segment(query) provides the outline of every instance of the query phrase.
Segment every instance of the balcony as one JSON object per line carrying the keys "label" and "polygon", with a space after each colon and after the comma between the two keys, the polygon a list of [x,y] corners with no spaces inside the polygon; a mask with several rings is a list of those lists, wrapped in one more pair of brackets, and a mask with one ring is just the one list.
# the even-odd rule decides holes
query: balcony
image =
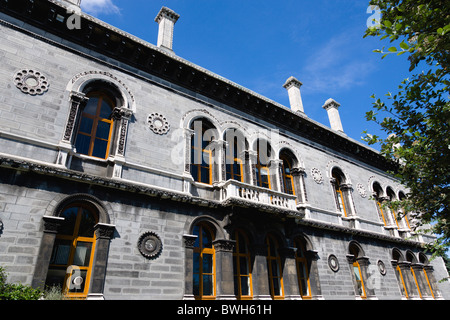
{"label": "balcony", "polygon": [[252,207],[264,211],[277,214],[285,214],[289,216],[298,218],[304,216],[297,208],[297,197],[294,195],[287,194],[272,190],[244,183],[234,180],[227,180],[221,189],[221,201],[223,205],[234,205],[242,207]]}

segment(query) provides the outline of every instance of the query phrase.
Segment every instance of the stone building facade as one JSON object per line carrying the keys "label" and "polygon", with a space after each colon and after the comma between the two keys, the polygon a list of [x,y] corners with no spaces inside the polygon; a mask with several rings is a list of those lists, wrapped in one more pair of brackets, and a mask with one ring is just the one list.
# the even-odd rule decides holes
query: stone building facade
{"label": "stone building facade", "polygon": [[174,27],[180,15],[163,7],[155,19],[159,26],[157,45],[148,43],[81,12],[77,0],[16,0],[0,2],[1,51],[0,88],[0,265],[6,268],[10,280],[38,287],[59,285],[69,297],[85,299],[376,299],[445,299],[450,297],[448,284],[439,282],[448,275],[442,259],[431,260],[422,245],[434,238],[414,229],[414,213],[396,212],[382,204],[386,199],[404,197],[408,192],[386,171],[395,168],[395,164],[386,162],[380,154],[346,135],[339,118],[339,103],[331,99],[323,104],[332,124],[329,128],[307,117],[301,98],[301,82],[291,76],[284,85],[292,105],[285,107],[177,56],[172,48]]}

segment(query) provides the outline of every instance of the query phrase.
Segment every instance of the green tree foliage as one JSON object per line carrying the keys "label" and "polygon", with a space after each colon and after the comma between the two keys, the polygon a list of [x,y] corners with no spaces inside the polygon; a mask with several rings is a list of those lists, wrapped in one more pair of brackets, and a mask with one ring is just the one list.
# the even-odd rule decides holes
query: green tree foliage
{"label": "green tree foliage", "polygon": [[449,193],[450,179],[450,107],[449,98],[450,32],[450,0],[371,0],[370,5],[379,7],[381,14],[381,20],[378,26],[367,28],[365,36],[379,37],[390,41],[389,49],[382,48],[374,51],[382,54],[382,58],[399,55],[407,56],[410,64],[411,77],[401,82],[396,93],[388,93],[384,101],[374,96],[373,109],[366,113],[367,120],[377,123],[386,134],[385,138],[366,133],[365,141],[371,144],[379,144],[383,155],[389,159],[399,163],[398,170],[395,174],[408,189],[407,199],[391,204],[415,213],[420,225],[431,224],[430,232],[438,235],[438,240],[429,247],[433,252],[441,256],[450,245],[450,197]]}

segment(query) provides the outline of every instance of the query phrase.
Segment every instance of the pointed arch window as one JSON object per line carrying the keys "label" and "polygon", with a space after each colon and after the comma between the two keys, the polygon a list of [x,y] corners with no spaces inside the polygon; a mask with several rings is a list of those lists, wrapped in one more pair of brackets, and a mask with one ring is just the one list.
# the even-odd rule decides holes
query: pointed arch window
{"label": "pointed arch window", "polygon": [[60,228],[56,237],[46,279],[46,286],[59,286],[62,290],[65,296],[69,298],[86,298],[88,294],[95,249],[95,242],[94,229],[99,219],[95,208],[87,204],[74,204],[64,209],[60,217],[64,218],[64,222]]}
{"label": "pointed arch window", "polygon": [[214,237],[214,233],[209,225],[201,223],[194,226],[193,235],[197,236],[194,246],[193,260],[193,292],[196,300],[214,300],[216,295],[215,288],[216,277],[215,272],[215,250],[213,245]]}
{"label": "pointed arch window", "polygon": [[[432,268],[429,267],[429,261],[427,257],[423,253],[419,253],[419,262],[423,265],[423,269],[422,269],[424,277],[426,281],[426,289],[427,293],[432,295],[433,299],[436,299],[435,293],[433,289],[434,279],[431,272]],[[425,270],[427,269],[431,271],[429,272],[429,273]]]}
{"label": "pointed arch window", "polygon": [[311,289],[309,273],[309,266],[308,260],[306,256],[306,244],[304,240],[300,238],[295,239],[295,244],[296,250],[295,255],[297,270],[298,281],[301,295],[303,299],[311,299]]}
{"label": "pointed arch window", "polygon": [[103,92],[99,91],[95,91],[87,94],[88,101],[81,114],[75,142],[75,146],[78,153],[97,158],[106,159],[108,156],[111,143],[111,137],[113,130],[113,121],[112,116],[115,105],[114,101],[110,96]]}
{"label": "pointed arch window", "polygon": [[251,300],[253,295],[252,283],[251,262],[251,257],[249,247],[249,242],[248,238],[245,233],[241,230],[236,230],[234,233],[234,240],[237,242],[234,248],[233,257],[234,283],[235,294],[238,300]]}
{"label": "pointed arch window", "polygon": [[273,235],[269,234],[266,238],[267,252],[267,260],[269,284],[270,294],[273,300],[280,300],[284,299],[284,290],[282,273],[281,262],[281,257],[279,251],[279,244],[277,240]]}

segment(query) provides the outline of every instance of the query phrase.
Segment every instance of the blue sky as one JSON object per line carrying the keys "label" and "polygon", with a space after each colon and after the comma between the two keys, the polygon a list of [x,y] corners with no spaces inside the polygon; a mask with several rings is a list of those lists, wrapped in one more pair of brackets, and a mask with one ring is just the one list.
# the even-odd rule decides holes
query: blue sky
{"label": "blue sky", "polygon": [[181,15],[175,26],[173,49],[177,55],[288,107],[289,103],[287,92],[282,86],[291,75],[304,83],[301,89],[305,113],[311,118],[329,127],[328,117],[322,106],[329,97],[341,103],[340,114],[345,132],[351,138],[360,141],[364,130],[380,135],[377,126],[365,120],[364,114],[372,108],[372,93],[382,99],[387,92],[396,92],[398,84],[409,76],[406,55],[398,57],[393,55],[381,60],[381,55],[372,51],[389,44],[373,37],[362,39],[371,13],[367,13],[369,1],[361,0],[218,0],[82,0],[82,10],[112,25],[156,45],[158,26],[154,19],[162,6],[166,6]]}

